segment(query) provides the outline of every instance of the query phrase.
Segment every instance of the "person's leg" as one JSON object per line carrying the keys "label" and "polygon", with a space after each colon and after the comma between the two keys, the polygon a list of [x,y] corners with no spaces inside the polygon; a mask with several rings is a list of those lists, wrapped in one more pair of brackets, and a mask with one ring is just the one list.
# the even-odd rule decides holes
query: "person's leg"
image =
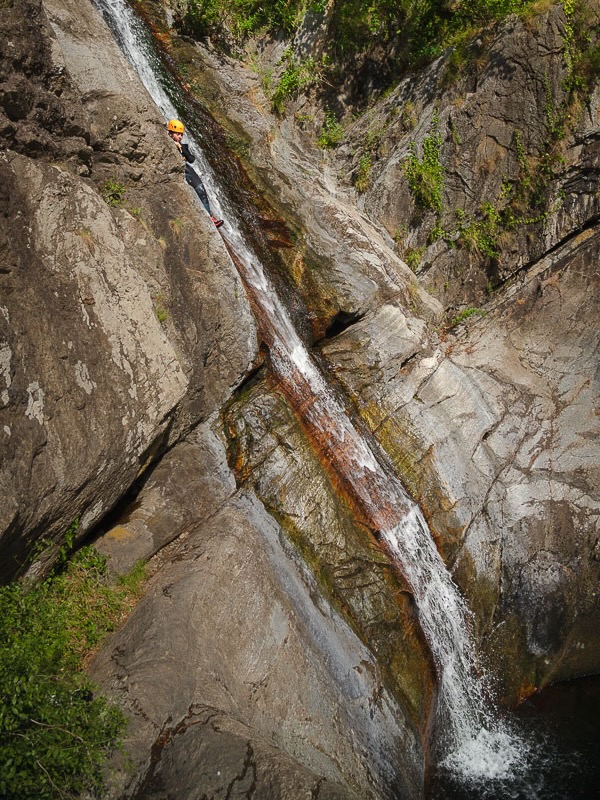
{"label": "person's leg", "polygon": [[217,229],[223,225],[223,220],[219,220],[214,217],[211,211],[208,196],[202,181],[195,171],[189,167],[186,167],[185,178],[188,184],[193,187],[207,212],[210,216]]}
{"label": "person's leg", "polygon": [[208,196],[202,181],[198,175],[190,170],[191,171],[186,171],[185,178],[188,184],[193,187],[201,202],[208,213],[212,216]]}

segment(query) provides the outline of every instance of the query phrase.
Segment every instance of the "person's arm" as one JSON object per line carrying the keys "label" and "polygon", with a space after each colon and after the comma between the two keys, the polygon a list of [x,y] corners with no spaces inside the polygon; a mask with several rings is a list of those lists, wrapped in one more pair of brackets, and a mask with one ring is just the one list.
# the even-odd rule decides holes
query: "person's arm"
{"label": "person's arm", "polygon": [[193,163],[195,160],[195,156],[190,149],[189,145],[183,143],[180,145],[182,154],[185,159],[187,163]]}

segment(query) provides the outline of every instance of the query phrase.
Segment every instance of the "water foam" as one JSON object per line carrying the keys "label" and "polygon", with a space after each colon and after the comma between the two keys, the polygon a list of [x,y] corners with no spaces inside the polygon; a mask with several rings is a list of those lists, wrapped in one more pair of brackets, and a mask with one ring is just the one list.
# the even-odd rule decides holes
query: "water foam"
{"label": "water foam", "polygon": [[439,766],[466,782],[476,783],[482,780],[500,781],[513,780],[518,777],[525,775],[529,767],[530,746],[526,739],[522,738],[505,722],[496,718],[493,722],[493,731],[482,726],[475,736],[456,743],[441,761]]}
{"label": "water foam", "polygon": [[496,781],[508,780],[526,773],[530,759],[531,744],[500,717],[495,708],[485,676],[477,660],[469,634],[470,614],[463,599],[443,563],[419,509],[415,506],[395,528],[384,533],[384,537],[400,560],[414,593],[420,621],[429,644],[437,667],[440,684],[438,720],[444,738],[437,744],[443,755],[439,766],[463,782]]}

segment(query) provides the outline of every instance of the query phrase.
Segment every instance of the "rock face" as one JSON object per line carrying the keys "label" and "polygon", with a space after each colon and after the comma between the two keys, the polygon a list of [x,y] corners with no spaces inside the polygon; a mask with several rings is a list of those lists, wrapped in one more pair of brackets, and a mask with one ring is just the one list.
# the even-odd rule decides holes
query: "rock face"
{"label": "rock face", "polygon": [[[3,7],[3,79],[1,136],[5,147],[0,160],[2,179],[1,364],[2,520],[3,573],[8,576],[24,563],[37,538],[57,542],[76,518],[81,536],[113,506],[154,456],[213,411],[243,375],[257,352],[254,326],[239,279],[206,215],[199,214],[158,116],[93,7],[34,2]],[[117,187],[112,209],[102,197]]]}
{"label": "rock face", "polygon": [[478,635],[507,698],[516,698],[536,686],[597,670],[600,645],[598,638],[598,469],[594,455],[600,431],[595,407],[598,387],[598,331],[588,323],[597,316],[598,279],[595,271],[600,234],[589,231],[545,259],[490,306],[486,317],[469,322],[427,357],[414,353],[414,340],[402,332],[402,321],[390,308],[364,320],[323,348],[338,376],[357,399],[362,412],[421,505],[459,585],[477,613]]}
{"label": "rock face", "polygon": [[[3,570],[7,578],[23,565],[36,542],[51,543],[33,565],[38,570],[50,562],[72,520],[79,518],[79,537],[96,525],[158,457],[221,407],[256,358],[256,331],[240,281],[224,247],[181,179],[180,165],[164,135],[163,124],[92,6],[52,0],[4,8],[2,161],[2,414]],[[155,468],[129,519],[110,529],[99,545],[119,573],[162,549],[155,577],[133,617],[98,657],[92,673],[130,712],[132,773],[128,765],[114,777],[112,797],[195,796],[199,785],[207,792],[251,791],[266,797],[420,797],[423,784],[423,744],[433,689],[428,664],[422,679],[398,681],[392,692],[387,686],[390,676],[327,598],[250,489],[238,493],[218,439],[205,430],[178,447]],[[396,583],[384,562],[371,570],[369,642],[380,640],[394,663],[407,656],[393,653],[392,643],[406,641],[427,663],[427,653],[416,628],[394,630]],[[367,549],[355,562],[381,558]],[[357,608],[361,593],[345,592]],[[356,537],[351,520],[343,526]]]}
{"label": "rock face", "polygon": [[[103,523],[98,545],[118,575],[149,558],[153,577],[136,610],[96,657],[91,672],[104,689],[120,699],[130,718],[131,765],[115,763],[112,798],[230,796],[415,799],[422,797],[437,682],[410,593],[397,568],[353,515],[258,355],[256,328],[242,284],[219,236],[182,180],[181,168],[160,118],[93,6],[69,0],[25,0],[1,7],[0,167],[0,404],[2,453],[0,538],[5,579],[19,571],[36,541],[50,544],[35,566],[48,564],[73,519],[83,537],[144,474],[145,484],[124,517]],[[565,19],[558,6],[526,22],[512,17],[475,48],[487,49],[455,83],[448,82],[452,53],[401,84],[347,129],[343,147],[326,155],[291,115],[316,113],[312,98],[299,98],[283,120],[272,116],[256,75],[211,50],[173,39],[174,57],[186,50],[220,116],[247,143],[248,169],[293,234],[281,247],[282,280],[318,349],[316,357],[346,405],[374,438],[426,515],[439,549],[474,612],[476,639],[507,705],[546,683],[600,670],[598,602],[598,271],[598,88],[578,107],[565,95]],[[425,142],[433,143],[445,177],[439,207],[424,208],[404,166],[412,153],[420,163]],[[322,52],[327,21],[312,15],[298,41],[299,53]],[[485,305],[459,326],[439,327],[444,314],[473,304]],[[370,183],[359,192],[352,186],[361,157],[371,158]],[[534,194],[520,185],[540,190],[539,214],[533,215]],[[419,251],[417,275],[403,261]],[[546,166],[546,184],[534,183]]]}
{"label": "rock face", "polygon": [[[192,49],[188,41],[174,40],[170,52],[181,58],[194,72],[203,88],[203,98],[210,97],[210,109],[231,129],[230,138],[238,135],[249,155],[244,164],[261,190],[288,223],[295,245],[280,251],[287,282],[295,296],[301,298],[314,340],[322,338],[331,324],[352,320],[386,302],[398,303],[429,320],[440,320],[442,312],[441,304],[416,281],[414,275],[395,251],[393,242],[385,230],[373,224],[357,205],[355,191],[338,180],[339,163],[314,147],[314,143],[304,130],[294,123],[293,108],[285,119],[280,120],[269,112],[269,102],[261,93],[258,75],[244,69],[238,61],[206,49]],[[285,48],[283,42],[269,49],[271,63],[276,63]]]}
{"label": "rock face", "polygon": [[[373,116],[368,114],[350,128],[345,154],[355,169],[361,139],[376,137],[380,150],[373,152],[370,182],[359,203],[371,218],[376,219],[397,239],[402,256],[413,259],[422,283],[448,308],[457,309],[486,302],[487,294],[599,216],[597,185],[600,169],[597,91],[576,99],[568,91],[570,72],[566,25],[562,4],[558,3],[534,21],[513,16],[474,47],[479,49],[455,79],[451,78],[455,53],[448,53],[415,80],[412,76],[397,87]],[[438,162],[443,171],[438,209],[422,204],[429,196],[411,187],[406,165],[415,156],[422,162],[425,143],[434,141],[439,136]],[[598,26],[598,11],[591,6],[589,24]],[[432,172],[418,174],[421,181],[432,180]]]}
{"label": "rock face", "polygon": [[328,476],[295,417],[277,394],[270,392],[267,385],[258,382],[228,407],[225,420],[229,442],[229,461],[233,464],[239,481],[251,487],[283,527],[289,537],[318,576],[327,593],[379,659],[380,669],[413,726],[424,738],[429,723],[435,677],[427,647],[420,632],[410,589],[400,571],[394,570],[388,558],[378,547],[371,532],[357,521],[347,505],[339,499],[340,489]]}
{"label": "rock face", "polygon": [[[401,274],[393,254],[406,260],[420,277],[413,287],[395,292],[407,306],[417,304],[424,288],[449,310],[485,303],[488,293],[598,216],[598,95],[593,83],[584,94],[572,95],[573,46],[561,2],[538,15],[512,16],[499,25],[488,28],[466,53],[451,49],[423,71],[407,76],[382,99],[357,113],[350,105],[350,74],[332,103],[343,125],[343,140],[330,152],[314,146],[324,114],[317,92],[290,98],[282,121],[270,112],[270,102],[261,89],[260,72],[278,74],[286,42],[270,47],[261,42],[253,56],[254,72],[244,71],[239,63],[198,44],[196,51],[197,66],[208,86],[206,100],[227,110],[228,124],[244,136],[254,172],[303,234],[291,272],[312,310],[321,307],[367,310],[387,301],[382,272]],[[599,19],[597,4],[584,2],[581,11],[591,53],[597,45]],[[430,165],[441,171],[419,171],[412,187],[406,168],[412,153],[422,166],[425,143],[433,144]],[[316,37],[312,52],[301,29],[295,44],[298,59],[322,54],[322,33]],[[369,166],[359,192],[354,187],[362,158]],[[381,270],[381,242],[392,251]],[[368,289],[363,275],[381,287]],[[360,300],[351,303],[354,285]]]}
{"label": "rock face", "polygon": [[[563,6],[559,3],[535,18],[512,17],[486,32],[455,77],[456,53],[449,52],[417,76],[411,75],[345,129],[344,143],[331,154],[321,154],[295,120],[320,116],[314,97],[302,96],[290,101],[283,121],[270,115],[257,78],[208,48],[197,46],[197,66],[249,143],[249,159],[284,210],[292,207],[305,234],[291,267],[292,278],[312,309],[331,311],[329,334],[320,349],[351,401],[393,460],[399,474],[425,512],[440,549],[477,616],[477,635],[507,703],[552,681],[599,670],[597,601],[598,475],[591,453],[597,446],[597,335],[591,322],[596,316],[600,143],[599,92],[596,84],[579,96],[568,93],[572,53]],[[428,287],[452,316],[461,309],[472,315],[463,327],[435,330],[416,290],[386,291],[382,273],[368,273],[380,288],[370,293],[355,289],[366,302],[352,305],[344,297],[376,262],[375,247],[394,248],[384,230],[395,236],[401,255],[419,254],[415,285]],[[412,154],[421,167],[426,143],[441,170],[439,207],[426,207],[427,194],[410,185],[407,163]],[[349,186],[363,154],[372,161],[368,185],[360,194]],[[598,9],[586,3],[591,46],[597,45]],[[313,235],[329,258],[306,266]],[[337,236],[336,214],[349,219],[347,239]],[[262,67],[274,66],[279,54],[266,48]],[[371,267],[349,266],[347,248]],[[357,218],[365,238],[354,235]],[[337,212],[325,211],[331,200]]]}
{"label": "rock face", "polygon": [[131,552],[146,556],[166,541],[163,522],[169,518],[172,545],[160,554],[144,600],[93,664],[93,674],[128,710],[131,717],[128,751],[135,767],[118,772],[112,794],[138,798],[197,797],[199,787],[208,796],[225,796],[235,790],[240,796],[295,798],[368,798],[421,797],[423,755],[418,737],[385,685],[377,661],[335,610],[320,596],[319,588],[277,524],[250,490],[239,491],[225,461],[225,446],[207,424],[168,455],[139,496],[132,516],[104,536],[98,547],[109,555],[113,568],[121,572],[130,566]]}

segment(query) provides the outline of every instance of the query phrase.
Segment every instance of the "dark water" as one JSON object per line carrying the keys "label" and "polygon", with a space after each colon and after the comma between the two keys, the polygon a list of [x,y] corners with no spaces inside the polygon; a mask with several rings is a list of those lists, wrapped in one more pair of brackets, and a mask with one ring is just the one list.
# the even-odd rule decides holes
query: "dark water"
{"label": "dark water", "polygon": [[531,748],[524,774],[503,782],[487,781],[465,785],[457,784],[450,775],[438,774],[434,777],[429,800],[600,800],[600,676],[593,676],[554,686],[524,702],[515,714],[515,728]]}

